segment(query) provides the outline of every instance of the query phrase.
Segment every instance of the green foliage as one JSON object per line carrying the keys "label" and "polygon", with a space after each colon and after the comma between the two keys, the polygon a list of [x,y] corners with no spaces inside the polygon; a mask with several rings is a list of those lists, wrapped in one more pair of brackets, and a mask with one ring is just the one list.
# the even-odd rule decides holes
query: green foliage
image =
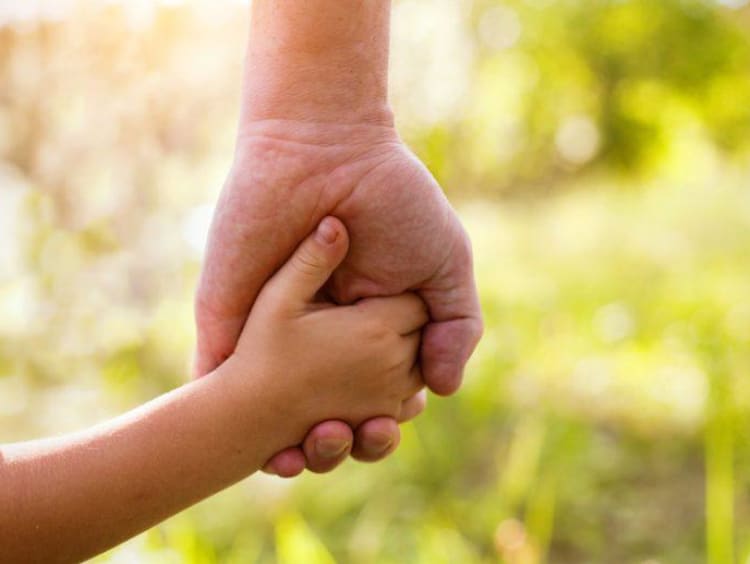
{"label": "green foliage", "polygon": [[[721,10],[713,3],[699,0],[560,1],[546,2],[475,0],[469,4],[468,34],[477,45],[469,90],[446,123],[432,124],[414,135],[416,145],[447,187],[471,187],[477,191],[528,194],[530,190],[549,192],[565,177],[593,167],[640,178],[658,173],[665,159],[671,156],[688,130],[699,128],[707,140],[729,156],[747,155],[750,148],[750,75],[750,41],[748,12]],[[592,129],[575,127],[577,117]]]}

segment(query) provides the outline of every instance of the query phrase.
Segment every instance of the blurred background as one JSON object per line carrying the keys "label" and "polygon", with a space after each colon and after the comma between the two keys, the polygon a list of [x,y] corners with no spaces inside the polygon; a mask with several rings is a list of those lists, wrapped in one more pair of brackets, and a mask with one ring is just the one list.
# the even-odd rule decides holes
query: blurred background
{"label": "blurred background", "polygon": [[[401,133],[442,183],[473,236],[487,331],[460,393],[452,399],[432,399],[425,416],[403,428],[403,447],[389,461],[373,467],[349,462],[335,474],[287,481],[256,475],[100,558],[96,562],[515,563],[559,562],[677,563],[750,561],[750,7],[740,0],[403,0],[394,5],[392,94]],[[186,381],[194,337],[191,302],[211,211],[232,156],[248,10],[246,1],[8,1],[0,1],[0,441],[17,441],[77,429],[137,405]]]}

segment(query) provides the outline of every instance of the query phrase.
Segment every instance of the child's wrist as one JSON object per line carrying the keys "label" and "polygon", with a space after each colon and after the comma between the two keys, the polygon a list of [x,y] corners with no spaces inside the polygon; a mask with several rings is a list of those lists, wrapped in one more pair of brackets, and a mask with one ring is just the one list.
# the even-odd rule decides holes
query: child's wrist
{"label": "child's wrist", "polygon": [[[234,354],[215,371],[216,378],[221,381],[221,385],[231,418],[233,431],[250,442],[256,443],[266,460],[278,452],[302,441],[309,426],[304,423],[300,417],[304,410],[299,407],[300,399],[290,395],[289,388],[278,385],[280,379],[267,373],[262,373],[254,367],[249,368],[246,360]],[[286,408],[278,406],[290,406]]]}

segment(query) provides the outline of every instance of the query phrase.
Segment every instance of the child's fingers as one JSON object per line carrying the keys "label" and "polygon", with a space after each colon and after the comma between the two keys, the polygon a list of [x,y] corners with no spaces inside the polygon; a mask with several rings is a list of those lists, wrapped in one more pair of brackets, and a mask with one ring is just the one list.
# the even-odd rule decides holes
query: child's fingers
{"label": "child's fingers", "polygon": [[356,304],[357,308],[369,315],[373,315],[379,318],[383,324],[401,335],[408,335],[421,329],[429,320],[427,308],[423,300],[413,293],[406,293],[393,297],[381,297],[362,300]]}
{"label": "child's fingers", "polygon": [[292,256],[271,279],[264,290],[264,299],[268,299],[269,294],[274,299],[294,305],[302,305],[312,302],[317,294],[346,256],[349,244],[346,228],[340,220],[330,216],[323,219],[314,233],[301,243]]}
{"label": "child's fingers", "polygon": [[405,383],[402,397],[407,398],[411,398],[419,393],[425,386],[422,376],[421,370],[419,366],[415,365],[410,371],[406,380]]}
{"label": "child's fingers", "polygon": [[415,332],[409,335],[402,336],[399,352],[405,362],[408,362],[408,373],[405,368],[403,379],[401,382],[400,397],[406,399],[410,398],[418,393],[424,387],[424,383],[421,372],[421,367],[416,362],[420,347],[421,341],[421,336],[419,332]]}
{"label": "child's fingers", "polygon": [[427,401],[427,389],[422,388],[419,392],[403,402],[401,406],[401,411],[397,420],[400,423],[404,423],[413,420],[425,410]]}

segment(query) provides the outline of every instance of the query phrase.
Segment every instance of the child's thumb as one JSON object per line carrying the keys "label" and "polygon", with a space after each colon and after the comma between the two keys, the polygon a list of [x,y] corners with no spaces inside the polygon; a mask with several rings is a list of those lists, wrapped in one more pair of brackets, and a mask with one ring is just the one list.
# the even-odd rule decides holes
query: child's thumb
{"label": "child's thumb", "polygon": [[335,269],[339,266],[346,256],[349,245],[348,235],[345,227],[341,221],[336,218],[330,216],[323,219],[314,233],[302,242],[293,255],[279,271],[271,282],[275,291],[286,300],[304,303],[309,303],[314,299],[317,293],[326,283]]}

